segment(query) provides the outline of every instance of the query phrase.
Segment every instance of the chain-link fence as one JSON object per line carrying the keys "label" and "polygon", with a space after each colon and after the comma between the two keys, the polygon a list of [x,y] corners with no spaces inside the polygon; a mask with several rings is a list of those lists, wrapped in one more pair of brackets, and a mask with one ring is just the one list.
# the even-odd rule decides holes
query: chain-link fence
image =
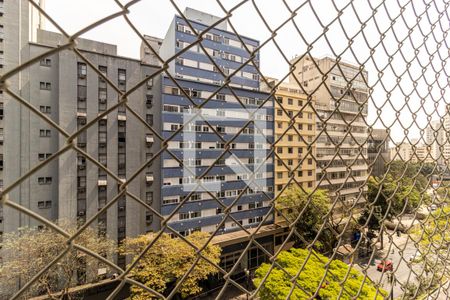
{"label": "chain-link fence", "polygon": [[[4,297],[14,299],[49,294],[60,297],[74,286],[94,287],[85,284],[96,281],[109,286],[107,299],[116,299],[125,290],[139,298],[210,297],[225,299],[244,296],[266,299],[371,299],[375,298],[446,299],[448,286],[448,162],[450,156],[447,63],[448,57],[449,3],[445,1],[247,1],[235,2],[215,1],[217,18],[186,10],[175,1],[167,1],[176,16],[164,41],[148,37],[135,24],[132,11],[145,1],[115,2],[117,11],[70,35],[38,2],[28,1],[36,14],[58,31],[58,37],[42,30],[24,52],[14,52],[16,65],[6,65],[0,82],[5,99],[5,184],[2,194],[5,251],[1,273],[15,269],[9,264],[19,252],[28,255],[15,241],[28,236],[29,247],[37,250],[34,270],[27,263],[15,265],[25,273],[11,278],[14,283],[4,290]],[[113,74],[110,59],[122,59],[107,45],[100,49],[80,37],[121,18],[142,44],[141,59],[115,65]],[[9,231],[36,224],[34,234],[51,232],[63,247],[42,247],[27,234],[9,235]],[[123,251],[102,249],[88,232],[94,227],[93,236],[110,237]],[[9,27],[17,29],[17,20],[7,19],[15,4],[5,3],[5,42],[18,49],[8,38]],[[34,207],[28,199],[42,197],[42,187],[55,186],[52,200],[38,199]],[[59,89],[54,105],[45,103],[43,93]],[[51,72],[33,73],[36,67],[58,68],[58,84]],[[235,15],[249,15],[245,28],[236,24]],[[55,138],[48,143],[30,137],[39,127],[39,138]],[[255,28],[261,42],[245,37]],[[78,221],[73,229],[55,219]],[[128,72],[133,63],[147,71]],[[148,231],[147,239],[129,240]],[[104,278],[115,274],[112,287]],[[269,70],[280,75],[278,79],[266,75]],[[130,159],[136,154],[145,158],[137,161]],[[48,275],[57,267],[56,279]],[[53,205],[53,213],[42,212]],[[40,87],[31,89],[33,79]],[[97,181],[89,182],[92,171]],[[94,84],[95,96],[88,91]],[[63,94],[73,88],[76,94]],[[198,230],[208,234],[195,236]],[[60,173],[52,178],[51,170]]]}

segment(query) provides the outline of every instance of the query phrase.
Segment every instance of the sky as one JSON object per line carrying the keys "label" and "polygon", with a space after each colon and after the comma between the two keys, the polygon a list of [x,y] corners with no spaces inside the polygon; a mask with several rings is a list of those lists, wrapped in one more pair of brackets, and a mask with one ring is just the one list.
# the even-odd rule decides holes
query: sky
{"label": "sky", "polygon": [[[261,70],[267,76],[281,78],[288,74],[289,66],[286,60],[305,53],[311,44],[310,52],[314,57],[331,56],[341,56],[344,61],[364,65],[369,74],[369,84],[372,88],[369,106],[368,124],[377,128],[389,127],[394,142],[401,142],[406,136],[411,139],[421,139],[429,120],[442,118],[448,100],[449,68],[446,64],[449,54],[447,32],[450,28],[450,21],[447,15],[438,11],[445,11],[443,0],[436,0],[427,9],[422,1],[386,0],[322,0],[318,1],[290,0],[264,0],[242,1],[228,0],[216,1],[185,0],[181,1],[171,0],[142,0],[131,6],[128,16],[141,33],[163,38],[173,17],[177,13],[173,3],[182,11],[188,6],[221,17],[225,16],[225,12],[242,3],[232,14],[229,20],[240,34],[257,39],[264,44],[260,52]],[[46,0],[45,10],[67,33],[74,33],[86,26],[121,9],[114,0]],[[139,58],[140,39],[120,16],[87,32],[82,37],[118,45],[118,55]],[[47,20],[46,29],[57,31]],[[271,31],[281,26],[273,40]],[[297,13],[293,18],[286,6]]]}

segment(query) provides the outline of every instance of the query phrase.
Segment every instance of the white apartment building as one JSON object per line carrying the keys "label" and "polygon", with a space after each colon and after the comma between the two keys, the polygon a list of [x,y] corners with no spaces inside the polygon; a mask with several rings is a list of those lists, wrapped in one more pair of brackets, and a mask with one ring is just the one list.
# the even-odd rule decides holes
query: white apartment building
{"label": "white apartment building", "polygon": [[[318,139],[316,143],[317,175],[317,182],[320,187],[329,190],[332,197],[336,197],[348,206],[354,204],[355,201],[361,204],[365,202],[367,190],[365,183],[368,176],[368,167],[366,163],[367,155],[367,148],[368,130],[364,121],[367,115],[368,106],[367,102],[368,96],[367,73],[358,66],[342,62],[338,64],[333,58],[327,57],[318,59],[314,57],[315,65],[310,57],[305,57],[299,60],[295,57],[291,62],[295,67],[295,71],[290,76],[289,80],[301,85],[308,93],[314,91],[313,95],[316,99],[316,108],[318,112],[316,133]],[[328,74],[324,78],[322,74]]]}

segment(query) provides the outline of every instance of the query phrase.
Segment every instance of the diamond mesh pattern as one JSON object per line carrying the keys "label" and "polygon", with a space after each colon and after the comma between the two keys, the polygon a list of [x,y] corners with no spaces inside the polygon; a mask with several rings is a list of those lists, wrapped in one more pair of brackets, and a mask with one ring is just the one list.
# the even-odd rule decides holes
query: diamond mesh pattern
{"label": "diamond mesh pattern", "polygon": [[[181,16],[196,37],[194,42],[168,59],[162,59],[133,23],[130,13],[139,0],[123,3],[116,1],[117,11],[70,35],[34,1],[29,1],[66,39],[65,43],[11,69],[1,76],[1,90],[56,130],[67,143],[49,158],[34,166],[14,182],[3,189],[1,203],[30,216],[67,238],[67,248],[29,281],[11,299],[17,299],[46,271],[66,254],[71,247],[99,260],[118,273],[120,283],[107,299],[113,299],[126,284],[137,285],[157,298],[170,299],[176,295],[184,281],[194,269],[194,263],[168,295],[162,295],[129,276],[130,272],[164,232],[170,232],[193,247],[199,260],[205,260],[216,267],[225,284],[213,295],[218,298],[227,298],[227,291],[232,288],[252,297],[257,296],[268,278],[268,273],[254,289],[231,277],[251,246],[269,257],[270,269],[284,270],[277,258],[283,247],[273,253],[255,240],[264,223],[251,230],[241,225],[230,213],[247,190],[247,185],[228,208],[213,192],[207,192],[223,209],[226,216],[206,244],[199,249],[167,224],[195,191],[205,189],[200,182],[169,216],[165,216],[127,189],[146,167],[166,153],[183,165],[183,161],[168,149],[168,143],[187,126],[187,122],[166,139],[129,105],[129,97],[150,80],[162,74],[168,76],[195,108],[202,108],[226,86],[244,109],[248,109],[235,92],[230,80],[247,65],[255,66],[263,84],[270,86],[270,95],[259,108],[272,99],[284,115],[293,120],[282,134],[276,136],[269,155],[289,171],[288,183],[309,193],[307,205],[311,205],[311,196],[320,186],[333,186],[330,207],[314,239],[306,239],[296,225],[304,216],[306,208],[294,219],[276,205],[289,185],[283,186],[274,197],[264,193],[271,206],[263,221],[275,214],[288,225],[289,231],[282,247],[298,239],[307,245],[308,259],[317,255],[315,251],[319,238],[327,230],[331,230],[337,239],[336,247],[327,256],[338,260],[340,248],[346,244],[346,232],[353,226],[362,233],[362,237],[343,258],[348,259],[357,253],[378,247],[383,235],[385,254],[377,259],[389,258],[392,250],[400,255],[392,270],[372,277],[370,265],[361,265],[361,261],[351,260],[348,265],[360,269],[365,279],[359,288],[371,281],[383,297],[391,296],[390,286],[395,285],[396,294],[405,294],[412,283],[417,284],[418,278],[429,272],[436,282],[432,285],[420,282],[410,297],[415,298],[420,292],[435,300],[447,298],[447,277],[448,246],[445,234],[446,227],[434,232],[438,239],[424,247],[419,246],[431,229],[428,225],[443,219],[448,224],[448,215],[431,213],[420,219],[421,206],[429,207],[429,193],[434,203],[445,202],[447,195],[436,197],[448,172],[448,128],[445,124],[431,130],[432,139],[426,139],[425,134],[433,119],[443,120],[447,117],[448,61],[449,2],[437,0],[423,1],[345,1],[331,0],[322,2],[281,0],[263,4],[258,1],[244,0],[231,7],[224,1],[215,1],[223,12],[221,20],[198,33],[175,0],[170,2],[177,14]],[[8,81],[18,73],[52,54],[67,50],[71,51],[120,95],[118,102],[74,132],[69,132],[8,87]],[[52,222],[9,198],[9,193],[36,172],[68,151],[74,151],[102,170],[119,185],[119,192],[96,214],[85,221],[75,234],[69,234]],[[162,228],[133,263],[123,269],[107,259],[75,243],[75,238],[124,196],[129,201],[135,201],[154,214]],[[122,17],[131,29],[160,61],[160,69],[124,92],[77,48],[77,38],[97,27]],[[161,142],[161,149],[125,181],[76,144],[76,139],[104,117],[116,111],[121,105]],[[198,106],[169,70],[168,64],[196,45],[224,77],[224,84]],[[251,58],[229,74],[225,73],[201,43],[208,31],[222,21],[227,22],[230,31],[236,34]],[[248,244],[231,270],[227,271],[204,256],[202,252],[212,240],[226,220],[234,222],[248,237]],[[233,14],[242,11],[251,12],[265,31],[266,38],[257,49],[248,49],[233,21]],[[288,72],[277,82],[271,82],[255,62],[256,52],[275,48],[279,63],[288,66]],[[274,95],[283,82],[289,78],[306,96],[303,105],[294,116]],[[290,165],[274,150],[289,133],[299,136],[308,147],[296,166]],[[307,141],[295,126],[295,119],[308,109],[312,109],[318,125],[315,137]],[[307,191],[294,175],[310,159],[321,168],[315,187]],[[312,293],[297,282],[305,268],[299,268],[294,276],[286,271],[293,284],[287,299],[299,288],[311,298],[316,298],[327,276],[334,276],[329,264],[325,264],[326,271],[321,282]],[[390,158],[383,155],[381,147],[372,149],[373,159],[368,158],[367,149],[371,147],[375,128],[385,128],[388,133],[381,141],[395,146]],[[318,85],[308,87],[298,75],[300,61],[308,60],[318,72]],[[203,178],[226,153],[233,153],[232,144],[251,120],[232,138],[226,141],[213,125],[209,127],[225,145],[223,152],[199,178]],[[376,235],[377,239],[367,244],[369,222],[360,222],[361,211],[368,211],[368,217],[379,217],[381,225]],[[376,189],[367,192],[371,173],[375,167],[375,160],[381,160],[387,168],[377,179]],[[336,70],[347,87],[338,99],[327,81],[333,75]],[[326,164],[314,149],[321,139],[329,140],[333,147]],[[316,103],[320,90],[325,91],[325,97],[334,99],[334,107],[325,114]],[[403,180],[407,177],[413,187],[418,187],[420,194],[412,209],[407,209],[414,189],[403,189]],[[344,168],[343,183],[336,184],[331,171],[327,171],[337,161]],[[411,247],[420,249],[424,261],[416,265],[409,263],[407,251]],[[314,54],[323,50],[330,51],[331,65],[326,68],[319,64]],[[337,139],[327,124],[338,117],[345,129]],[[342,201],[341,194],[350,184],[358,191],[354,202]],[[431,147],[436,143],[440,144],[438,156],[419,154],[419,147]],[[356,104],[351,120],[346,115],[345,98],[353,99]],[[355,152],[351,161],[340,150],[347,143],[351,143]],[[359,80],[368,91],[363,98],[351,86]],[[418,180],[426,167],[424,163],[431,163],[433,175],[428,174],[424,183]],[[367,174],[353,173],[361,160],[367,168]],[[349,75],[344,67],[348,59],[358,70]],[[273,13],[276,9],[282,11],[286,18],[277,23]],[[368,129],[363,135],[350,129],[361,124]],[[386,210],[381,212],[377,200],[383,197],[388,205]],[[405,156],[402,146],[409,143],[411,154]],[[291,44],[285,44],[280,37],[288,33]],[[340,283],[342,296],[346,294],[345,279]],[[372,251],[367,261],[374,261],[378,251]],[[292,53],[294,47],[299,55],[293,59],[288,58]],[[398,239],[396,229],[408,232]],[[385,193],[388,181],[393,192]],[[394,210],[398,198],[405,200]],[[404,162],[399,171],[395,161]],[[411,173],[409,166],[420,166]],[[336,35],[344,42],[336,44]],[[437,139],[443,130],[444,138]],[[414,141],[410,136],[420,136]],[[305,24],[304,16],[311,24]]]}

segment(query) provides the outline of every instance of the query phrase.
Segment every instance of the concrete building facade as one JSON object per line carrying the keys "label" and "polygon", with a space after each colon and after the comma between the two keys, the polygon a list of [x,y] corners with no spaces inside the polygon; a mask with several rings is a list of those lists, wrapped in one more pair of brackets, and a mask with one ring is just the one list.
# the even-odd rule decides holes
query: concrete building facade
{"label": "concrete building facade", "polygon": [[[367,101],[368,97],[367,72],[358,66],[343,62],[337,63],[335,59],[327,57],[318,59],[306,56],[300,59],[294,58],[291,62],[296,69],[290,76],[289,80],[302,86],[308,93],[314,91],[313,95],[316,99],[316,109],[318,113],[316,132],[318,137],[316,146],[317,172],[317,182],[320,188],[329,190],[333,199],[338,198],[340,203],[344,202],[348,205],[352,205],[356,202],[363,204],[366,200],[367,188],[364,184],[368,176],[368,167],[366,163],[368,130],[364,121],[367,116],[368,106]],[[339,207],[334,210],[338,216]],[[327,74],[326,78],[321,74]]]}
{"label": "concrete building facade", "polygon": [[[41,28],[44,23],[44,18],[35,8],[31,6],[27,0],[20,0],[16,1],[0,1],[0,74],[10,70],[25,61],[26,55],[20,51],[23,47],[27,46],[29,41],[36,39],[36,29]],[[16,168],[22,159],[17,154],[15,146],[21,143],[18,133],[23,131],[12,114],[10,118],[6,117],[8,111],[13,111],[15,114],[20,107],[14,105],[15,101],[7,94],[0,90],[0,190],[3,190],[3,186],[11,183],[22,170],[9,167],[8,162]],[[7,221],[4,217],[20,219],[24,216],[8,208],[4,208],[0,206],[0,243],[2,240],[3,233],[8,230]],[[27,81],[26,74],[20,73],[8,79],[8,88],[14,92],[19,94],[20,89]],[[44,8],[45,4],[44,0],[34,1]]]}
{"label": "concrete building facade", "polygon": [[[23,83],[19,92],[21,96],[68,132],[73,133],[116,103],[119,97],[117,92],[79,57],[72,51],[64,50],[43,59],[22,72]],[[119,184],[103,170],[75,151],[68,151],[31,176],[10,194],[10,199],[19,201],[21,205],[51,220],[64,219],[82,223],[95,214],[119,193]],[[160,146],[146,126],[121,106],[116,110],[104,117],[86,131],[79,134],[75,145],[93,157],[124,181],[150,159]],[[15,126],[21,126],[20,138],[7,143],[9,162],[6,166],[8,171],[7,182],[12,182],[34,166],[47,159],[66,144],[66,138],[41,118],[15,101],[10,101],[6,112],[14,121]],[[79,38],[78,47],[86,57],[91,62],[121,90],[125,91],[156,71],[157,67],[144,64],[137,60],[118,56],[116,46]],[[153,221],[153,214],[130,197],[123,197],[96,220],[98,231],[119,242],[127,236],[135,236],[142,233],[159,229],[159,220]],[[159,80],[150,80],[130,96],[127,103],[151,126],[160,131]],[[159,160],[150,165],[129,185],[129,191],[159,210],[160,189]],[[65,42],[61,35],[38,29],[36,42],[30,42],[21,49],[25,60],[37,56]],[[41,226],[37,221],[23,214],[19,217],[15,210],[9,209],[5,219],[5,231],[14,231],[23,226]],[[119,264],[125,266],[124,258],[119,258]]]}

